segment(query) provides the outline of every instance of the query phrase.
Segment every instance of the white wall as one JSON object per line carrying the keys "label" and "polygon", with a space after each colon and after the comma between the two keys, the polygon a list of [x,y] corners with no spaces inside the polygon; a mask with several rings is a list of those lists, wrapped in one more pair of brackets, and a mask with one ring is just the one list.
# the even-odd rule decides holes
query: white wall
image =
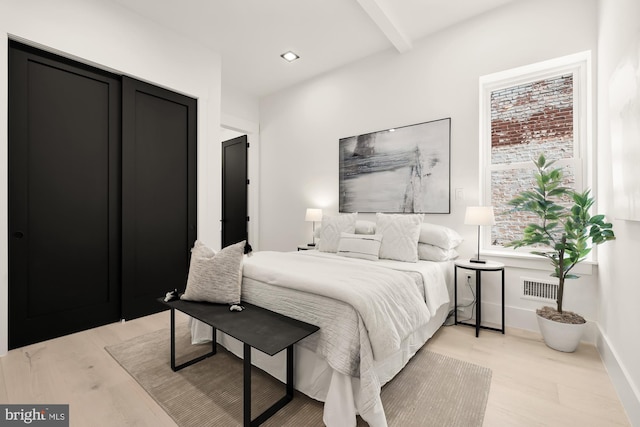
{"label": "white wall", "polygon": [[[601,335],[597,344],[609,373],[625,406],[632,425],[640,427],[640,342],[638,328],[640,321],[640,280],[636,264],[640,237],[640,222],[613,219],[617,240],[600,248],[601,261],[599,297],[601,302],[600,307],[599,323]],[[615,214],[613,196],[614,192],[612,178],[613,170],[620,165],[615,164],[612,155],[612,117],[609,110],[609,92],[612,77],[619,66],[628,63],[635,63],[636,84],[640,83],[640,0],[601,0],[599,12],[598,75],[598,189],[601,210],[611,216]],[[635,114],[636,126],[640,126],[640,89],[630,85],[625,90],[635,101]],[[639,147],[640,141],[628,141],[629,146]]]}
{"label": "white wall", "polygon": [[256,124],[260,122],[259,111],[259,105],[258,98],[245,92],[240,89],[227,85],[223,84],[221,94],[221,108],[223,116],[229,116]]}
{"label": "white wall", "polygon": [[[322,207],[329,213],[338,211],[338,140],[342,137],[448,117],[452,117],[451,152],[451,215],[429,215],[426,220],[456,228],[466,238],[460,250],[464,258],[474,253],[477,228],[463,225],[465,206],[478,204],[479,76],[596,48],[597,42],[596,0],[531,0],[517,2],[415,43],[413,50],[402,54],[392,50],[365,59],[307,82],[266,97],[260,103],[261,149],[261,217],[260,228],[262,249],[291,250],[310,239],[311,225],[303,221],[306,207]],[[540,303],[521,299],[516,285],[520,276],[548,278],[548,271],[530,270],[532,263],[519,263],[523,268],[510,268],[507,272],[507,325],[537,330],[532,312]],[[590,320],[597,317],[597,276],[586,276],[568,285],[565,308],[578,311]],[[498,321],[500,295],[490,283],[497,283],[497,276],[483,282],[483,319]],[[459,201],[453,197],[456,187],[464,190],[465,200]]]}
{"label": "white wall", "polygon": [[217,247],[220,242],[218,228],[220,213],[220,147],[219,143],[221,86],[220,79],[220,58],[218,54],[130,12],[116,3],[106,0],[1,0],[0,26],[0,146],[0,198],[2,205],[0,212],[0,355],[6,353],[8,328],[7,319],[8,257],[7,242],[7,72],[8,66],[7,38],[14,38],[118,73],[125,74],[197,98],[198,106],[198,235]]}

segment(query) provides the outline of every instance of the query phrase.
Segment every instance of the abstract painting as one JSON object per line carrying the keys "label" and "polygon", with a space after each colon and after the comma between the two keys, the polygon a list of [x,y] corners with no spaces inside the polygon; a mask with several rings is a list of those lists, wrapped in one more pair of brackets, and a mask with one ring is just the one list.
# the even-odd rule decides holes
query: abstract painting
{"label": "abstract painting", "polygon": [[339,212],[429,213],[439,214],[450,213],[450,131],[451,119],[447,118],[423,123],[343,138],[339,140]]}

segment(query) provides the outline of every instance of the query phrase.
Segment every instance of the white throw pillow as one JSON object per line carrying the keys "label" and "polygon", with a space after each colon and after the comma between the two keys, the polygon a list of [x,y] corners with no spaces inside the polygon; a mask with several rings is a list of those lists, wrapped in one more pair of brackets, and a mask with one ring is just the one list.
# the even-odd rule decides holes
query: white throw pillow
{"label": "white throw pillow", "polygon": [[418,256],[420,260],[434,261],[438,262],[452,260],[457,258],[459,254],[455,249],[444,249],[440,247],[424,243],[418,243]]}
{"label": "white throw pillow", "polygon": [[242,265],[245,245],[245,241],[240,242],[226,247],[217,253],[200,242],[196,241],[192,250],[186,289],[181,299],[185,300],[227,304],[240,304],[241,296]]}
{"label": "white throw pillow", "polygon": [[366,220],[357,220],[355,226],[355,234],[365,234],[370,235],[375,234],[376,230],[376,226],[375,222]]}
{"label": "white throw pillow", "polygon": [[341,233],[341,237],[338,248],[337,253],[339,255],[347,257],[365,259],[374,261],[379,259],[379,252],[383,235],[377,234],[361,234]]}
{"label": "white throw pillow", "polygon": [[345,214],[333,216],[323,216],[320,234],[319,236],[320,240],[318,246],[318,250],[322,252],[329,252],[336,253],[338,248],[339,243],[342,232],[350,233],[354,233],[357,213],[352,213],[348,214]]}
{"label": "white throw pillow", "polygon": [[463,239],[455,230],[444,226],[428,223],[424,223],[421,225],[419,242],[433,245],[445,249],[453,249],[460,245]]}
{"label": "white throw pillow", "polygon": [[[375,234],[375,222],[366,220],[356,220],[355,227],[355,234]],[[320,238],[320,234],[322,229],[321,225],[315,229],[314,236],[316,238]]]}
{"label": "white throw pillow", "polygon": [[423,219],[423,215],[415,214],[389,214],[377,213],[376,233],[382,234],[383,238],[381,244],[379,257],[382,258],[410,262],[418,262],[418,257],[417,245],[420,233],[420,225]]}

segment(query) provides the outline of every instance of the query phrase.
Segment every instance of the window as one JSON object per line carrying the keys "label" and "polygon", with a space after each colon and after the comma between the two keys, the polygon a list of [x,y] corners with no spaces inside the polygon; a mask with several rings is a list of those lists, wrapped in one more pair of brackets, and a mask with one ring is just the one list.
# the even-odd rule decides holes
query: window
{"label": "window", "polygon": [[[588,128],[590,107],[590,83],[589,79],[590,55],[586,52],[486,76],[480,78],[480,103],[481,154],[480,159],[482,204],[494,206],[496,224],[482,236],[482,245],[485,250],[514,254],[513,248],[504,248],[505,243],[521,237],[523,225],[535,220],[524,213],[512,213],[508,203],[514,196],[531,186],[535,168],[533,161],[542,153],[549,159],[556,160],[555,166],[563,167],[566,185],[579,190],[590,186],[590,133]],[[527,254],[530,249],[522,248]]]}

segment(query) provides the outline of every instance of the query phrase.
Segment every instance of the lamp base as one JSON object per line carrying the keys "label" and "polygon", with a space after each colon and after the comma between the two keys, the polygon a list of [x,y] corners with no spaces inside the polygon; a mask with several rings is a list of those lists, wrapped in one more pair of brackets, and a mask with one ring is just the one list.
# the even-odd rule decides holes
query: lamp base
{"label": "lamp base", "polygon": [[486,264],[486,260],[474,259],[473,259],[468,260],[472,263]]}

